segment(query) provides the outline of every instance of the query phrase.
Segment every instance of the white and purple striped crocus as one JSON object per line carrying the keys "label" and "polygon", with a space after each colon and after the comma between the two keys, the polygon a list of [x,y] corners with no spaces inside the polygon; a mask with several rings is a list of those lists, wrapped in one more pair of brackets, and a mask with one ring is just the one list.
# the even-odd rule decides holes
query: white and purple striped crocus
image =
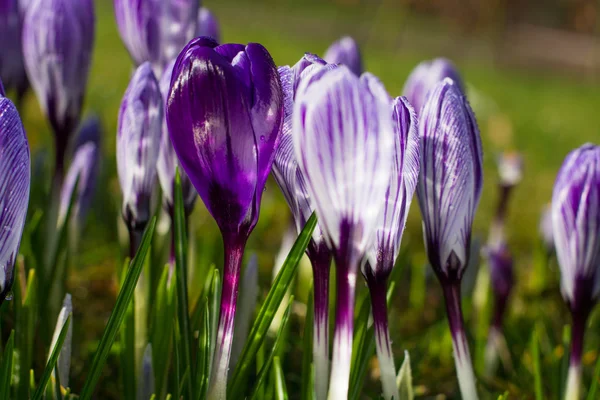
{"label": "white and purple striped crocus", "polygon": [[472,225],[481,194],[483,181],[481,140],[474,114],[458,85],[447,77],[432,89],[420,114],[419,133],[421,144],[421,169],[417,191],[423,222],[426,249],[429,261],[435,272],[443,288],[452,338],[460,390],[463,398],[468,400],[477,398],[474,375],[464,325],[461,307],[460,288],[461,279],[469,261]]}
{"label": "white and purple striped crocus", "polygon": [[134,257],[143,232],[152,214],[151,202],[156,180],[156,167],[159,151],[163,114],[163,101],[158,82],[152,70],[150,63],[146,62],[137,68],[124,95],[119,112],[117,131],[117,171],[123,196],[122,215],[130,233],[130,256]]}
{"label": "white and purple striped crocus", "polygon": [[334,64],[340,64],[344,65],[352,71],[355,75],[360,76],[363,72],[363,68],[362,59],[359,47],[356,41],[351,36],[345,36],[332,44],[326,51],[323,59],[329,63]]}
{"label": "white and purple striped crocus", "polygon": [[[302,230],[314,210],[314,205],[308,192],[306,180],[298,165],[294,149],[292,131],[292,119],[296,91],[302,79],[317,80],[329,69],[336,68],[335,64],[328,64],[323,60],[312,54],[307,54],[291,68],[287,66],[279,68],[284,98],[284,118],[280,144],[277,150],[273,166],[273,174],[291,210],[298,233]],[[327,395],[327,391],[329,367],[329,283],[331,260],[331,252],[328,247],[319,224],[317,224],[307,249],[307,254],[311,262],[313,272],[314,302],[313,355],[315,374],[315,391],[317,399],[324,399]]]}
{"label": "white and purple striped crocus", "polygon": [[346,67],[342,66],[327,71],[317,80],[302,80],[297,90],[293,113],[292,131],[294,146],[300,170],[305,178],[309,195],[319,218],[319,223],[333,254],[337,270],[337,304],[331,376],[328,395],[330,399],[345,399],[348,393],[353,333],[353,318],[355,291],[358,270],[374,238],[378,216],[383,203],[391,172],[394,141],[391,101],[382,84],[373,75],[365,74],[359,78]]}
{"label": "white and purple striped crocus", "polygon": [[116,20],[121,38],[136,66],[140,65],[145,62],[150,62],[157,77],[162,75],[164,67],[176,57],[183,48],[195,35],[199,4],[199,0],[114,0],[114,7]]}
{"label": "white and purple striped crocus", "polygon": [[241,263],[247,239],[258,221],[261,198],[273,161],[279,140],[283,117],[283,95],[277,69],[268,51],[259,43],[218,45],[212,38],[200,37],[191,41],[180,54],[174,67],[171,88],[167,103],[167,124],[172,143],[181,165],[197,190],[202,200],[220,228],[224,242],[225,262],[218,333],[209,394],[209,398],[225,398],[228,367],[230,357]]}
{"label": "white and purple striped crocus", "polygon": [[13,103],[6,97],[0,94],[0,244],[0,304],[4,301],[12,286],[15,262],[17,257],[25,222],[29,202],[30,188],[30,155],[28,143],[20,117]]}
{"label": "white and purple striped crocus", "polygon": [[55,176],[57,189],[60,190],[65,166],[65,155],[70,138],[79,124],[93,48],[95,24],[94,2],[90,0],[34,0],[28,5],[23,28],[23,52],[28,76],[42,109],[50,123],[54,133],[55,145]]}
{"label": "white and purple striped crocus", "polygon": [[572,316],[571,352],[567,387],[564,397],[569,400],[580,399],[581,371],[581,360],[583,348],[585,326],[590,313],[600,297],[600,146],[586,144],[572,152],[567,156],[556,178],[552,199],[552,217],[555,247],[561,274],[561,290]]}
{"label": "white and purple striped crocus", "polygon": [[197,37],[202,36],[207,36],[213,38],[216,42],[221,42],[221,32],[220,25],[215,15],[209,9],[205,7],[201,7],[198,12],[198,16],[196,34]]}
{"label": "white and purple striped crocus", "polygon": [[18,0],[0,0],[0,36],[2,40],[0,43],[0,77],[4,82],[9,90],[15,90],[16,94],[16,105],[19,110],[23,98],[29,86],[24,64],[22,48],[22,39],[23,13],[20,8]]}
{"label": "white and purple striped crocus", "polygon": [[385,201],[379,216],[376,231],[376,238],[368,253],[368,262],[363,265],[363,272],[370,292],[378,358],[380,367],[383,390],[383,398],[388,399],[399,399],[399,394],[396,379],[396,373],[388,328],[386,295],[387,289],[387,281],[398,256],[402,237],[419,174],[419,141],[416,116],[412,107],[404,97],[398,97],[393,102],[394,151],[393,164],[391,175],[385,194]]}
{"label": "white and purple striped crocus", "polygon": [[424,61],[415,67],[407,79],[403,89],[403,94],[414,107],[417,114],[420,114],[422,108],[425,103],[429,91],[446,78],[452,79],[458,87],[464,94],[464,87],[462,80],[458,71],[452,62],[444,58],[438,58],[430,61]]}
{"label": "white and purple striped crocus", "polygon": [[98,178],[100,157],[100,138],[101,126],[99,118],[95,115],[85,120],[81,126],[77,137],[73,154],[73,158],[61,190],[61,194],[58,221],[60,226],[64,223],[71,203],[73,203],[72,216],[73,226],[76,228],[75,233],[79,232],[83,227],[85,220],[93,199],[96,187],[96,183]]}

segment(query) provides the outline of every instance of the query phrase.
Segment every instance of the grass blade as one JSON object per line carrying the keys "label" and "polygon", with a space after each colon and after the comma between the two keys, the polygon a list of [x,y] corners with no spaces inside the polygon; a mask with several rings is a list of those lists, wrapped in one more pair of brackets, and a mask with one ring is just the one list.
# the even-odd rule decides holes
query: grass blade
{"label": "grass blade", "polygon": [[405,349],[405,358],[398,373],[396,382],[399,389],[399,400],[413,400],[414,396],[412,380],[412,373],[410,363],[410,357],[409,353]]}
{"label": "grass blade", "polygon": [[598,398],[596,394],[598,389],[598,385],[600,380],[600,357],[598,357],[595,368],[587,398],[587,400],[593,400]]}
{"label": "grass blade", "polygon": [[241,385],[246,379],[252,367],[252,364],[257,352],[264,340],[268,329],[283,298],[293,279],[296,274],[299,262],[307,247],[317,222],[316,214],[313,214],[306,224],[293,246],[270,290],[261,308],[248,336],[249,338],[243,349],[231,379],[229,387],[231,388],[231,398],[241,398],[240,393],[243,389]]}
{"label": "grass blade", "polygon": [[14,330],[12,330],[7,343],[4,350],[0,375],[0,399],[6,399],[10,398],[9,394],[10,392],[10,388],[12,375],[14,351],[14,338],[15,334]]}
{"label": "grass blade", "polygon": [[133,296],[135,287],[141,273],[144,262],[150,246],[156,223],[156,217],[153,217],[144,234],[138,251],[133,260],[121,289],[117,298],[116,304],[105,329],[92,363],[88,377],[85,383],[80,396],[80,400],[89,400],[100,378],[101,373],[108,357],[109,353]]}
{"label": "grass blade", "polygon": [[535,394],[536,400],[543,400],[544,398],[542,387],[542,382],[540,362],[538,332],[537,325],[534,329],[531,340],[531,351],[533,362],[533,368],[534,382]]}
{"label": "grass blade", "polygon": [[69,315],[62,328],[59,336],[53,349],[50,357],[41,377],[40,382],[34,395],[32,400],[37,400],[41,399],[43,395],[51,375],[55,368],[61,351],[65,340],[67,336],[69,326],[70,326],[72,316]]}
{"label": "grass blade", "polygon": [[280,359],[279,357],[275,357],[273,361],[273,376],[275,383],[275,400],[288,400],[288,395],[284,377],[283,368],[282,370]]}
{"label": "grass blade", "polygon": [[311,287],[307,304],[306,317],[304,323],[303,355],[302,370],[302,377],[301,394],[300,398],[303,400],[311,400],[315,398],[314,387],[314,372],[312,360],[313,352],[313,331],[314,309],[314,295],[313,288]]}

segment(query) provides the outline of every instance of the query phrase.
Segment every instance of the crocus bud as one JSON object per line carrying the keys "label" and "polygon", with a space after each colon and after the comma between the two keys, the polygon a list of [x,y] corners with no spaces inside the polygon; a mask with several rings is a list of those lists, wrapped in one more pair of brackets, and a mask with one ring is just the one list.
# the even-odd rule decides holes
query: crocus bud
{"label": "crocus bud", "polygon": [[[73,321],[71,320],[68,328],[67,329],[67,334],[63,343],[56,366],[61,386],[65,388],[69,387],[69,377],[71,360]],[[50,351],[47,358],[49,359],[56,344],[63,328],[69,316],[72,315],[73,311],[71,295],[67,293],[64,298],[62,306],[58,316],[50,347]]]}
{"label": "crocus bud", "polygon": [[391,169],[391,176],[384,196],[385,201],[380,212],[376,228],[375,239],[368,252],[368,262],[363,265],[363,273],[368,283],[371,299],[372,311],[376,340],[376,346],[380,369],[383,389],[383,398],[388,399],[396,399],[400,397],[396,383],[396,372],[388,327],[386,294],[387,288],[387,280],[396,261],[400,248],[401,240],[413,195],[417,184],[419,173],[419,139],[417,131],[417,120],[413,108],[404,97],[398,97],[393,102],[394,150],[393,165]]}
{"label": "crocus bud", "polygon": [[363,73],[363,69],[362,60],[358,44],[351,36],[345,36],[331,45],[325,52],[324,60],[332,64],[340,64],[344,65],[357,76]]}
{"label": "crocus bud", "polygon": [[114,0],[115,16],[121,38],[136,66],[140,65],[145,62],[150,62],[154,69],[155,74],[160,77],[166,64],[175,58],[186,44],[195,35],[199,3],[199,0]]}
{"label": "crocus bud", "polygon": [[[22,49],[22,14],[17,0],[2,0],[0,3],[0,36],[2,40],[0,44],[0,77],[9,89],[16,89],[19,99],[24,93],[28,85],[27,78],[24,65]],[[20,101],[17,101],[18,106]]]}
{"label": "crocus bud", "polygon": [[[73,202],[72,217],[79,228],[83,225],[94,196],[99,171],[100,151],[100,130],[101,132],[100,120],[95,116],[87,119],[82,125],[78,135],[72,161],[64,181],[61,192],[61,197],[58,222],[59,220],[59,226],[63,224],[71,202]],[[78,193],[74,193],[76,184]]]}
{"label": "crocus bud", "polygon": [[461,77],[453,63],[447,59],[443,58],[438,58],[433,60],[420,63],[410,74],[404,86],[403,93],[414,107],[417,114],[420,114],[429,91],[446,78],[452,79],[459,89],[464,92],[464,88]]}
{"label": "crocus bud", "polygon": [[461,393],[464,399],[476,399],[477,395],[467,339],[465,335],[460,296],[460,283],[463,273],[469,262],[472,224],[481,193],[483,180],[481,139],[474,115],[467,101],[456,83],[447,77],[432,89],[420,113],[419,133],[421,140],[421,170],[417,191],[423,222],[426,249],[429,261],[435,272],[443,288],[455,356],[455,360]]}
{"label": "crocus bud", "polygon": [[167,103],[167,124],[172,143],[181,165],[191,180],[208,210],[217,222],[223,236],[225,252],[225,264],[218,333],[209,394],[209,398],[225,398],[228,367],[231,350],[240,269],[246,241],[258,220],[261,198],[279,140],[283,116],[283,97],[277,68],[267,50],[260,44],[251,43],[247,45],[233,44],[218,45],[214,40],[205,36],[191,40],[179,55],[173,70],[172,84]]}
{"label": "crocus bud", "polygon": [[[173,215],[174,199],[174,188],[176,171],[179,164],[177,156],[171,143],[165,115],[163,119],[159,153],[157,163],[157,174],[163,193],[164,205],[167,211]],[[197,197],[197,193],[185,171],[179,168],[185,213],[189,215],[192,211]],[[165,107],[168,97],[173,67],[175,62],[174,61],[166,67],[159,84]]]}
{"label": "crocus bud", "polygon": [[586,144],[568,154],[555,180],[552,201],[552,217],[555,248],[561,274],[561,288],[563,296],[570,309],[573,321],[572,326],[570,366],[565,399],[578,399],[581,379],[581,359],[583,348],[584,332],[588,316],[600,297],[600,147],[590,144]]}
{"label": "crocus bud", "polygon": [[0,305],[4,300],[12,287],[14,266],[17,256],[22,235],[29,202],[30,184],[30,156],[28,142],[18,113],[14,105],[8,98],[0,96],[0,200],[2,212],[0,214],[0,266]]}
{"label": "crocus bud", "polygon": [[205,36],[213,38],[217,42],[221,42],[220,26],[218,21],[216,17],[207,7],[202,7],[199,9],[198,16],[196,34],[197,37],[201,36]]}
{"label": "crocus bud", "polygon": [[153,73],[150,63],[144,63],[136,70],[124,95],[119,112],[117,135],[117,170],[120,184],[123,195],[123,204],[122,211],[124,220],[130,230],[142,232],[152,213],[151,206],[151,198],[154,188],[156,177],[156,161],[158,157],[163,114],[163,102],[158,83]]}
{"label": "crocus bud", "polygon": [[26,14],[23,31],[23,49],[27,74],[43,111],[51,124],[55,137],[57,170],[61,175],[64,165],[64,157],[70,136],[78,125],[87,81],[94,39],[95,19],[93,0],[35,0],[30,4]]}
{"label": "crocus bud", "polygon": [[502,322],[507,301],[514,284],[513,259],[508,248],[507,244],[504,242],[496,246],[492,247],[488,247],[483,250],[487,258],[490,270],[491,285],[494,293],[495,301],[494,317],[492,324],[496,329],[501,330]]}
{"label": "crocus bud", "polygon": [[391,101],[383,86],[373,75],[365,74],[360,78],[343,66],[325,71],[318,80],[304,80],[299,84],[293,113],[292,132],[296,156],[300,169],[306,180],[308,192],[319,217],[319,222],[334,256],[337,270],[337,306],[333,356],[329,398],[340,399],[347,397],[352,347],[354,296],[358,268],[373,239],[378,217],[389,181],[394,145],[394,135]]}
{"label": "crocus bud", "polygon": [[522,181],[523,173],[523,158],[519,153],[513,152],[505,152],[499,154],[496,159],[500,181],[500,185],[504,187],[513,187]]}

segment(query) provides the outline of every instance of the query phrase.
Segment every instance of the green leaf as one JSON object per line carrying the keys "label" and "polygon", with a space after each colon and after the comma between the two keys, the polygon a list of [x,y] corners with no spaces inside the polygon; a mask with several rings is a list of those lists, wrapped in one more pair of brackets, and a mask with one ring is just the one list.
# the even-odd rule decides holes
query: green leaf
{"label": "green leaf", "polygon": [[[135,324],[135,294],[128,307],[124,317],[120,331],[120,363],[119,367],[121,374],[122,392],[123,398],[130,399],[136,398],[136,379],[137,373],[136,369],[135,338],[136,333]],[[126,277],[127,267],[130,261],[126,258],[124,267],[122,271],[123,276],[122,281],[124,284]]]}
{"label": "green leaf", "polygon": [[[181,337],[181,346],[184,371],[189,371],[190,376],[195,376],[195,365],[193,365],[191,360],[192,338],[190,327],[190,319],[188,307],[187,278],[187,272],[186,259],[187,245],[185,215],[180,174],[178,169],[175,176],[174,198],[174,215],[175,245],[176,271],[175,271],[177,286],[177,310],[178,320]],[[193,384],[192,379],[187,379],[184,391],[187,395],[185,397],[191,399],[193,395]]]}
{"label": "green leaf", "polygon": [[210,315],[208,301],[204,301],[204,313],[203,324],[200,330],[198,342],[199,346],[197,361],[197,376],[196,380],[198,383],[198,387],[195,399],[199,400],[205,398],[210,376],[210,370],[212,359],[211,336]]}
{"label": "green leaf", "polygon": [[598,398],[596,394],[598,389],[598,384],[600,380],[600,357],[598,357],[595,367],[595,368],[587,398],[587,400],[594,400]]}
{"label": "green leaf", "polygon": [[44,393],[47,384],[53,371],[54,370],[68,332],[68,329],[71,322],[71,315],[69,315],[62,328],[60,333],[47,364],[44,370],[39,383],[36,391],[33,397],[33,400],[37,400],[41,399]]}
{"label": "green leaf", "polygon": [[105,329],[92,363],[88,377],[85,383],[80,396],[80,400],[87,400],[91,398],[96,385],[99,381],[102,370],[105,364],[112,346],[130,303],[150,246],[156,223],[156,217],[153,217],[144,234],[140,246],[136,255],[133,260],[121,289],[117,298],[116,304]]}
{"label": "green leaf", "polygon": [[21,290],[24,284],[20,283],[24,273],[22,264],[17,263],[16,270],[15,297],[16,319],[16,346],[18,350],[18,365],[19,377],[17,397],[27,399],[30,397],[30,369],[32,365],[34,345],[36,319],[38,312],[37,288],[38,282],[36,270],[30,270],[27,277],[25,292]]}
{"label": "green leaf", "polygon": [[251,394],[250,399],[257,398],[258,391],[266,378],[274,359],[280,359],[276,356],[283,342],[285,327],[289,319],[293,302],[293,295],[289,301],[281,320],[281,324],[278,330],[276,338],[270,353],[268,357],[262,366],[255,381],[254,387]]}
{"label": "green leaf", "polygon": [[296,274],[299,262],[308,245],[317,222],[316,214],[313,213],[294,244],[274,282],[261,308],[249,334],[248,339],[243,349],[231,379],[229,386],[231,389],[231,398],[236,399],[241,397],[240,393],[243,389],[241,383],[245,382],[248,375],[251,370],[252,364],[257,352],[264,340],[269,327],[293,279]]}
{"label": "green leaf", "polygon": [[288,400],[288,395],[284,377],[283,369],[282,369],[279,357],[275,357],[273,361],[273,376],[275,383],[275,400]]}
{"label": "green leaf", "polygon": [[13,368],[15,332],[16,331],[12,330],[7,343],[4,350],[2,361],[2,365],[0,371],[0,399],[7,399],[9,398]]}
{"label": "green leaf", "polygon": [[533,331],[531,339],[530,347],[533,361],[533,365],[534,385],[536,400],[543,400],[544,396],[542,388],[542,380],[540,363],[539,344],[538,335],[538,330],[537,325]]}
{"label": "green leaf", "polygon": [[410,356],[408,352],[409,351],[405,351],[405,358],[400,369],[398,373],[396,382],[399,390],[399,400],[413,400],[414,396],[413,388],[412,383],[412,373],[410,363]]}
{"label": "green leaf", "polygon": [[314,291],[312,286],[309,291],[309,299],[308,297],[306,316],[304,323],[303,355],[302,370],[302,377],[301,394],[300,398],[303,400],[311,400],[315,398],[314,385],[314,370],[312,361],[313,353],[313,333],[314,311]]}
{"label": "green leaf", "polygon": [[162,398],[166,395],[170,361],[171,361],[173,349],[173,331],[172,326],[175,321],[175,281],[168,282],[169,266],[167,264],[164,268],[157,287],[156,302],[154,313],[154,317],[152,335],[152,349],[153,365],[155,373],[155,387],[158,398]]}

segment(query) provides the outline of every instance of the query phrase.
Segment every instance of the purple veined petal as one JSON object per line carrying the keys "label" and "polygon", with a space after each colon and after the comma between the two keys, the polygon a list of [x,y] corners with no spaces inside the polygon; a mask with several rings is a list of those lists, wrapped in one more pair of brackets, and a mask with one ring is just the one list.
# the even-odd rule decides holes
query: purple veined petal
{"label": "purple veined petal", "polygon": [[430,262],[439,277],[460,278],[468,262],[472,223],[482,190],[482,150],[479,132],[473,113],[466,99],[456,84],[451,79],[445,79],[432,90],[422,110],[419,126],[419,132],[421,143],[421,169],[417,191],[423,222],[426,246]]}
{"label": "purple veined petal", "polygon": [[378,215],[389,179],[392,162],[392,152],[394,139],[390,104],[383,88],[374,91],[344,66],[325,72],[317,84],[306,81],[301,83],[297,94],[293,118],[293,140],[298,162],[306,180],[308,189],[320,219],[319,223],[334,248],[339,247],[342,236],[342,225],[350,226],[354,229],[350,238],[352,248],[359,254],[363,254],[372,239]]}
{"label": "purple veined petal", "polygon": [[205,36],[213,38],[216,42],[221,42],[221,31],[219,23],[215,15],[209,9],[205,7],[201,7],[198,12],[198,16],[196,32],[196,36]]}
{"label": "purple veined petal", "polygon": [[68,137],[78,124],[88,77],[94,40],[95,20],[94,4],[92,0],[32,0],[26,15],[23,30],[23,51],[28,76],[42,108],[57,135],[58,145],[66,147]]}
{"label": "purple veined petal", "polygon": [[150,218],[150,202],[156,178],[156,161],[158,157],[163,113],[163,102],[158,83],[153,73],[150,63],[143,63],[135,72],[125,93],[120,107],[117,134],[117,169],[120,184],[123,195],[123,215],[130,229],[143,227]]}
{"label": "purple veined petal", "polygon": [[29,145],[17,110],[8,98],[0,97],[0,150],[0,202],[0,302],[4,300],[12,285],[14,265],[17,256],[25,222],[29,201],[31,172]]}
{"label": "purple veined petal", "polygon": [[22,27],[23,23],[18,0],[2,0],[0,3],[0,36],[3,40],[0,44],[0,77],[5,83],[7,88],[18,88],[26,78],[22,49]]}
{"label": "purple veined petal", "polygon": [[[157,163],[157,174],[162,190],[167,210],[172,210],[174,203],[174,187],[176,170],[179,165],[178,158],[172,145],[166,121],[166,112],[162,124],[162,129],[160,143],[160,148]],[[183,197],[184,207],[187,213],[191,213],[197,197],[197,193],[189,178],[183,169],[179,168]],[[167,65],[159,83],[165,109],[170,87],[172,72],[175,62],[174,61]]]}
{"label": "purple veined petal", "polygon": [[552,217],[555,247],[561,273],[561,286],[563,295],[569,304],[573,312],[583,311],[597,300],[600,294],[598,279],[600,260],[600,147],[590,144],[586,144],[570,153],[566,158],[557,176],[554,187],[552,199]]}
{"label": "purple veined petal", "polygon": [[385,201],[378,220],[375,241],[369,251],[369,263],[364,266],[371,269],[364,271],[365,275],[371,275],[386,278],[394,265],[399,252],[402,237],[415,189],[418,181],[420,160],[419,147],[419,140],[416,115],[412,107],[404,97],[398,97],[393,102],[393,124],[395,132],[395,139],[393,163],[390,180],[385,195]]}
{"label": "purple veined petal", "polygon": [[[67,329],[67,334],[63,343],[56,366],[57,366],[58,374],[60,381],[61,387],[69,387],[69,377],[71,361],[72,340],[73,332],[73,319]],[[64,298],[62,306],[58,316],[50,347],[50,351],[48,355],[48,361],[50,358],[52,350],[55,347],[61,332],[69,316],[73,314],[73,309],[71,296],[68,292]]]}
{"label": "purple veined petal", "polygon": [[161,19],[161,65],[166,66],[172,59],[173,61],[189,41],[196,37],[197,23],[197,18],[200,2],[197,0],[162,0],[163,9],[160,15]]}
{"label": "purple veined petal", "polygon": [[452,62],[444,58],[438,58],[433,60],[420,63],[410,74],[404,86],[403,93],[414,107],[419,115],[424,104],[429,91],[446,78],[450,78],[457,84],[459,89],[464,93],[464,85],[458,71]]}
{"label": "purple veined petal", "polygon": [[356,42],[351,36],[345,36],[331,45],[325,53],[324,60],[332,64],[342,64],[349,68],[355,75],[360,76],[363,72],[362,60],[358,44]]}

